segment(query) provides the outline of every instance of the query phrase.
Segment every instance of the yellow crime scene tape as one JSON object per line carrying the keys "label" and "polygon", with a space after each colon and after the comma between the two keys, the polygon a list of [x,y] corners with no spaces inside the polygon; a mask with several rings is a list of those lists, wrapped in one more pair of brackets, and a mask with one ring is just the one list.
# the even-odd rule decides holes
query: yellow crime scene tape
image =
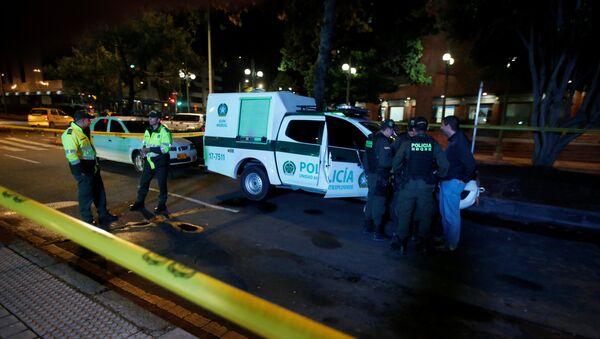
{"label": "yellow crime scene tape", "polygon": [[[58,133],[62,133],[66,128],[62,129],[50,128],[30,127],[13,125],[0,125],[0,129],[12,129],[19,130],[38,131]],[[127,133],[105,132],[91,132],[91,136],[98,135],[103,135],[120,137],[127,138],[138,138],[143,139],[145,133]],[[199,132],[172,132],[172,137],[176,138],[195,137],[200,137],[204,135],[204,132],[197,131]]]}
{"label": "yellow crime scene tape", "polygon": [[[125,138],[135,138],[144,139],[144,133],[127,133],[105,132],[97,132],[95,131],[90,133],[93,136],[98,135],[113,136]],[[173,138],[196,137],[203,136],[205,132],[171,132]]]}
{"label": "yellow crime scene tape", "polygon": [[0,185],[0,205],[12,210],[46,228],[60,234],[110,260],[200,306],[236,323],[257,334],[269,338],[351,338],[345,334],[236,288],[142,247],[117,237],[108,232],[53,209],[8,189]]}

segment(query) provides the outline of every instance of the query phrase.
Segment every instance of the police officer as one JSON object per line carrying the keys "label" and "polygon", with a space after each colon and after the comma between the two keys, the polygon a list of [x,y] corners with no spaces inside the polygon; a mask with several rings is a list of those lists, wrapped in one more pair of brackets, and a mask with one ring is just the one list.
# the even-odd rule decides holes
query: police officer
{"label": "police officer", "polygon": [[78,199],[81,219],[90,224],[94,224],[94,218],[90,209],[93,202],[98,213],[99,221],[100,225],[107,225],[119,219],[118,217],[109,213],[107,206],[106,196],[95,151],[89,136],[89,128],[92,118],[85,110],[79,110],[74,113],[74,120],[61,136],[61,139],[69,165],[71,173],[77,182],[78,190]]}
{"label": "police officer", "polygon": [[159,188],[159,198],[157,207],[155,209],[155,214],[161,214],[167,216],[168,212],[166,206],[167,197],[168,193],[167,188],[167,181],[170,159],[169,153],[172,143],[172,136],[170,130],[160,123],[162,114],[156,111],[149,112],[149,125],[144,134],[144,138],[140,152],[146,158],[139,184],[136,201],[130,206],[130,210],[134,211],[143,209],[145,198],[149,190],[150,183],[153,177],[156,176]]}
{"label": "police officer", "polygon": [[[420,240],[419,234],[424,235],[428,238],[431,237],[432,214],[434,210],[433,192],[436,181],[435,175],[442,177],[446,175],[449,166],[448,161],[439,144],[432,138],[426,134],[428,124],[426,118],[418,117],[414,119],[414,129],[416,135],[402,144],[393,158],[392,169],[397,184],[395,188],[398,192],[398,201],[395,207],[398,215],[397,230],[393,237],[392,248],[398,250],[405,254],[410,236],[410,223],[413,212],[416,225],[413,236]],[[427,247],[420,245],[424,251]]]}
{"label": "police officer", "polygon": [[367,141],[365,151],[364,165],[369,189],[365,211],[365,225],[363,229],[363,233],[370,233],[375,232],[374,239],[380,241],[390,238],[384,233],[383,217],[386,207],[386,201],[390,175],[392,156],[392,151],[390,138],[394,132],[394,121],[390,119],[383,121],[380,127],[380,131],[370,135]]}
{"label": "police officer", "polygon": [[[395,155],[402,144],[408,140],[416,135],[415,126],[415,118],[409,120],[406,131],[395,136],[394,141],[392,144],[392,154]],[[398,202],[398,191],[395,187],[389,211],[390,212],[391,222],[392,225],[397,225],[397,215],[395,206]]]}

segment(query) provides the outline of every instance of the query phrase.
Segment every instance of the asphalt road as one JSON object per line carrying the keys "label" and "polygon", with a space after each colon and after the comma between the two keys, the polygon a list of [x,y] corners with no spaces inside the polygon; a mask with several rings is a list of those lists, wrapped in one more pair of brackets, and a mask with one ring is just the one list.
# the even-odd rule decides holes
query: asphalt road
{"label": "asphalt road", "polygon": [[[138,175],[130,165],[102,161],[103,177],[107,191],[109,208],[121,218],[110,227],[112,233],[284,307],[352,335],[365,338],[426,337],[560,337],[574,335],[598,338],[600,331],[597,316],[600,312],[600,249],[592,238],[580,237],[575,239],[557,234],[531,233],[517,224],[468,217],[465,221],[459,250],[454,253],[417,254],[412,250],[404,257],[390,250],[388,243],[375,242],[361,233],[363,202],[343,199],[326,199],[314,194],[277,189],[267,202],[255,203],[242,198],[237,181],[191,167],[175,169],[169,181],[170,196],[168,204],[172,219],[152,224],[142,213],[128,211],[127,207],[135,197]],[[69,215],[78,216],[75,182],[70,175],[61,147],[53,144],[54,135],[0,132],[0,172],[0,185],[47,204],[53,204]],[[0,223],[8,227],[24,229],[62,247],[76,251],[77,246],[45,231],[21,218],[0,211]],[[116,274],[135,282],[145,289],[157,289],[126,271],[113,268]],[[156,204],[157,192],[151,191],[145,205],[150,209]],[[20,151],[10,150],[11,142],[31,146]]]}

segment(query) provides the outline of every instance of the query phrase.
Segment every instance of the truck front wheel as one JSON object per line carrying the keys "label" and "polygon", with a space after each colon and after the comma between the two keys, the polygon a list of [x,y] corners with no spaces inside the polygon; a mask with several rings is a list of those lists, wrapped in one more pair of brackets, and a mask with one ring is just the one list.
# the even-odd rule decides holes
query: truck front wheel
{"label": "truck front wheel", "polygon": [[241,188],[245,196],[249,199],[255,201],[260,201],[264,199],[267,195],[270,188],[270,183],[265,171],[262,167],[256,166],[250,166],[246,167],[242,173],[241,180]]}

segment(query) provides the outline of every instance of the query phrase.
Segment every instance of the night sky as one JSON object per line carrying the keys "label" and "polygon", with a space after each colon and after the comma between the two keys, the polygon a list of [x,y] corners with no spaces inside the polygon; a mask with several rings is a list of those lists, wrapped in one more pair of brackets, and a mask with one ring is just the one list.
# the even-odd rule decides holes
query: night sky
{"label": "night sky", "polygon": [[[135,0],[119,1],[115,0],[93,1],[51,1],[33,0],[4,2],[2,6],[2,17],[0,24],[3,34],[0,50],[0,61],[13,60],[26,57],[30,54],[38,54],[45,58],[62,55],[69,52],[72,45],[82,31],[103,24],[117,24],[144,10],[149,9],[172,12],[187,9],[203,9],[212,1],[184,0]],[[221,58],[228,61],[231,67],[234,56],[240,55],[246,60],[255,59],[257,69],[261,68],[267,73],[275,73],[279,60],[279,49],[282,40],[281,36],[282,25],[276,21],[274,11],[262,1],[252,1],[256,6],[246,13],[242,14],[242,27],[237,27],[227,22],[225,15],[213,14],[213,60]],[[203,53],[206,36],[204,32],[198,38],[198,53]],[[251,1],[228,1],[230,7],[244,6]]]}

